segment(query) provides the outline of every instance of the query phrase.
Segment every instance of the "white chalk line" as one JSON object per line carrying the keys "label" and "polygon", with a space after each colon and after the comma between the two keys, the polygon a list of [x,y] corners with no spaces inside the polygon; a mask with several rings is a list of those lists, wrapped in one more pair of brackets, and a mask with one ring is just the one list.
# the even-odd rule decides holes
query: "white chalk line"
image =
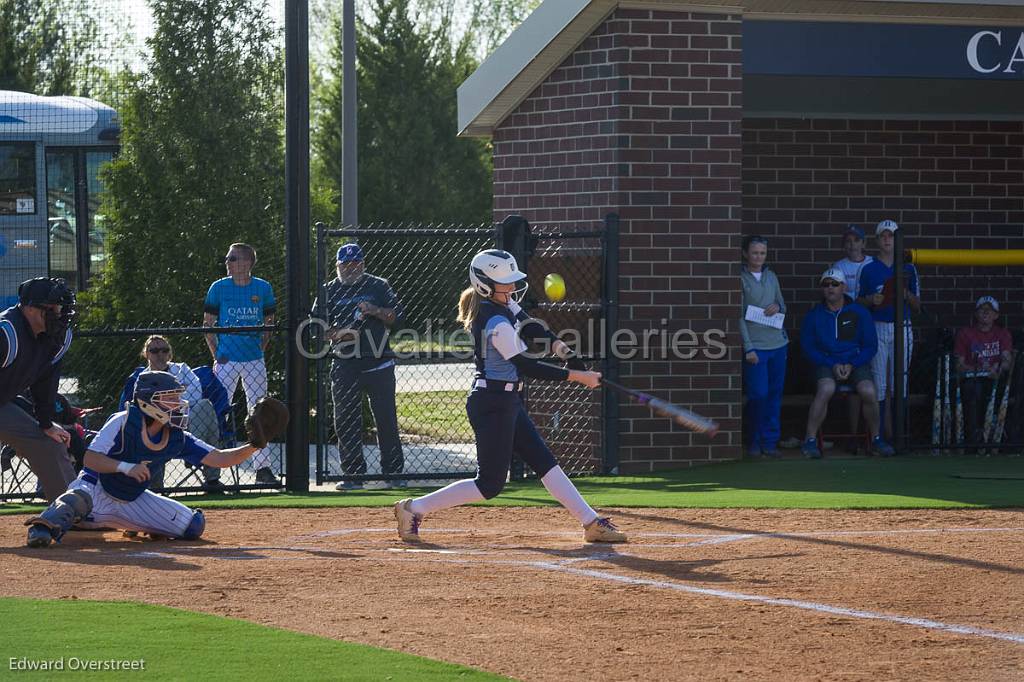
{"label": "white chalk line", "polygon": [[952,633],[982,637],[1024,644],[1024,634],[994,630],[970,626],[946,623],[935,620],[841,607],[809,601],[770,597],[709,588],[702,588],[675,582],[626,576],[606,571],[576,568],[549,562],[531,562],[534,566],[547,570],[578,575],[608,581],[667,589],[737,601],[743,601],[782,606],[860,619],[884,621]]}
{"label": "white chalk line", "polygon": [[[894,536],[915,534],[968,533],[1001,533],[1024,532],[1024,527],[944,527],[940,528],[797,531],[772,531],[745,533],[705,533],[629,532],[630,537],[693,539],[700,539],[696,542],[661,545],[666,547],[711,545],[762,538],[783,538],[862,536]],[[367,533],[396,533],[394,526],[326,530],[294,537],[289,539],[297,541]],[[508,535],[510,531],[506,529],[428,528],[428,534],[457,534]],[[562,537],[580,535],[578,531],[531,531],[529,535]],[[660,545],[646,545],[652,547]]]}
{"label": "white chalk line", "polygon": [[[438,563],[499,565],[531,568],[583,576],[606,581],[664,589],[717,598],[793,608],[863,620],[875,620],[945,632],[1024,644],[1024,634],[949,623],[930,619],[835,606],[817,602],[751,594],[711,588],[704,588],[677,582],[628,576],[608,571],[572,567],[572,563],[603,560],[633,555],[612,551],[604,551],[557,561],[538,561],[483,559],[472,559],[467,557],[489,553],[472,550],[415,548],[386,548],[382,550],[363,550],[389,553],[393,556],[377,557],[345,557],[349,560],[425,561]],[[240,547],[217,547],[225,551],[299,551],[311,553],[315,556],[294,556],[276,557],[226,554],[214,557],[219,560],[269,560],[280,561],[329,560],[334,558],[321,549],[305,547],[257,546]],[[140,558],[178,558],[183,553],[213,549],[205,547],[178,547],[168,551],[147,551],[128,554]],[[1021,529],[958,529],[957,532],[996,532],[1015,531]],[[949,532],[951,529],[908,529],[894,532]],[[724,541],[753,537],[732,535],[715,537]],[[794,534],[764,534],[768,536],[782,536]],[[850,534],[856,531],[847,531],[842,534]]]}

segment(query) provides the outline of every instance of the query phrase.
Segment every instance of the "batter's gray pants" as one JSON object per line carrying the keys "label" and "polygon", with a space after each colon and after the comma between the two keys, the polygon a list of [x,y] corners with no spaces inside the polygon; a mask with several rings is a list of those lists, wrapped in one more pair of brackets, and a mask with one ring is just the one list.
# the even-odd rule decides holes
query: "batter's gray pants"
{"label": "batter's gray pants", "polygon": [[12,403],[0,406],[0,441],[13,446],[19,457],[27,462],[30,468],[39,480],[46,498],[50,502],[66,491],[69,485],[75,478],[73,459],[63,444],[58,443],[47,436],[39,426],[35,418],[30,416],[23,410]]}

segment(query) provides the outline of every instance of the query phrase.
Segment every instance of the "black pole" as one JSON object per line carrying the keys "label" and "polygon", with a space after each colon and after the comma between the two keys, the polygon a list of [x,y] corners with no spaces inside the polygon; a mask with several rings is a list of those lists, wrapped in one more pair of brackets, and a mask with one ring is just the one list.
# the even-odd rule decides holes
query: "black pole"
{"label": "black pole", "polygon": [[906,369],[904,359],[905,348],[904,319],[906,305],[904,291],[906,284],[905,280],[902,229],[897,229],[894,233],[894,258],[893,265],[895,270],[894,293],[894,305],[893,386],[893,446],[898,455],[906,450],[906,393],[904,379]]}
{"label": "black pole", "polygon": [[287,317],[288,333],[285,370],[286,374],[286,401],[293,416],[288,425],[286,448],[286,488],[292,492],[309,492],[308,362],[301,350],[296,331],[309,310],[309,66],[308,39],[308,0],[285,0],[285,65],[286,71],[285,120],[285,200]]}
{"label": "black pole", "polygon": [[[324,369],[325,361],[323,357],[317,357],[314,367],[316,411],[315,424],[316,446],[316,463],[315,480],[318,487],[324,483],[324,474],[326,470],[326,397],[324,393],[326,378]],[[324,282],[326,281],[325,265],[326,261],[325,237],[326,227],[321,221],[315,224],[316,234],[315,252],[316,256],[315,272],[316,304],[316,315],[323,321],[327,320]],[[309,346],[318,350],[326,340],[320,329],[311,330],[317,335],[317,343]]]}
{"label": "black pole", "polygon": [[[603,375],[614,381],[619,380],[619,368],[617,359],[614,355],[610,341],[611,336],[618,327],[619,229],[619,216],[615,213],[608,213],[605,218],[603,303],[604,313],[602,321],[603,327],[596,332],[600,335],[603,371]],[[603,423],[604,429],[602,444],[603,470],[605,474],[619,474],[619,402],[618,395],[608,390],[604,390],[602,398]]]}
{"label": "black pole", "polygon": [[[522,272],[528,272],[528,263],[526,251],[526,237],[528,229],[528,222],[521,215],[508,215],[496,229],[495,239],[497,248],[507,251],[512,254]],[[525,463],[519,455],[514,454],[510,469],[510,480],[523,480],[526,476]],[[527,385],[524,394],[524,402],[529,406],[529,386]]]}

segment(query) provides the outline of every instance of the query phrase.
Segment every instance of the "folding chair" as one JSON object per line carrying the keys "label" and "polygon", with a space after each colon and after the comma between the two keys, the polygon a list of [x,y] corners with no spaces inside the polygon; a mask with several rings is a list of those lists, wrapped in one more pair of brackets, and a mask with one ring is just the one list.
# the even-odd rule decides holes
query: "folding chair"
{"label": "folding chair", "polygon": [[[221,448],[227,448],[236,446],[236,426],[234,414],[234,407],[223,385],[214,374],[211,366],[205,365],[193,369],[201,384],[204,398],[210,401],[217,416],[220,440],[216,445]],[[234,486],[239,484],[239,476],[237,467],[230,467],[231,474]]]}
{"label": "folding chair", "polygon": [[[866,424],[863,415],[859,415],[860,432],[856,433],[825,431],[827,418],[820,428],[817,435],[819,446],[823,447],[824,442],[828,439],[838,444],[839,440],[857,444],[858,450],[866,454],[871,452],[871,438],[866,428]],[[830,402],[835,401],[841,406],[840,413],[833,416],[833,421],[839,420],[847,426],[843,429],[848,431],[848,411],[847,405],[848,401],[858,396],[855,387],[846,384],[842,384],[837,387]]]}

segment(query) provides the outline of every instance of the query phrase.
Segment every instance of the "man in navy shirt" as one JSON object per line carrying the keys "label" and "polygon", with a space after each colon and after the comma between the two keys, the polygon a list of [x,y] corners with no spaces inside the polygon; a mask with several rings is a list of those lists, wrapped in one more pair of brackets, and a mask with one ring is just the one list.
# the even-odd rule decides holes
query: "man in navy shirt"
{"label": "man in navy shirt", "polygon": [[[62,360],[71,343],[70,323],[74,313],[75,296],[63,280],[40,277],[22,283],[19,287],[19,304],[0,312],[0,441],[11,445],[38,478],[47,500],[53,500],[64,491],[75,475],[73,460],[69,454],[70,434],[53,420]],[[35,405],[35,419],[13,402],[14,397],[28,389]]]}
{"label": "man in navy shirt", "polygon": [[[396,400],[395,355],[388,342],[389,330],[402,315],[401,303],[387,281],[365,272],[364,255],[360,245],[349,243],[338,249],[336,264],[337,277],[323,286],[323,302],[314,301],[312,314],[324,313],[328,327],[324,335],[332,344],[331,388],[334,407],[334,426],[338,442],[343,475],[363,475],[368,472],[362,451],[362,393],[367,392],[377,429],[382,475],[402,474],[404,462],[397,419]],[[363,487],[358,481],[348,480],[338,484],[337,491]],[[404,481],[394,480],[390,484],[400,486]]]}
{"label": "man in navy shirt", "polygon": [[[871,369],[880,403],[880,412],[886,437],[891,437],[892,427],[892,405],[894,362],[895,315],[893,294],[895,285],[894,254],[895,236],[898,226],[893,220],[884,220],[876,226],[879,251],[875,259],[861,270],[858,302],[870,309],[878,338],[878,351],[872,361]],[[912,264],[904,264],[906,288],[904,293],[907,304],[903,323],[904,337],[904,392],[906,389],[913,344],[913,335],[910,322],[910,313],[920,311],[920,286],[917,272]]]}

